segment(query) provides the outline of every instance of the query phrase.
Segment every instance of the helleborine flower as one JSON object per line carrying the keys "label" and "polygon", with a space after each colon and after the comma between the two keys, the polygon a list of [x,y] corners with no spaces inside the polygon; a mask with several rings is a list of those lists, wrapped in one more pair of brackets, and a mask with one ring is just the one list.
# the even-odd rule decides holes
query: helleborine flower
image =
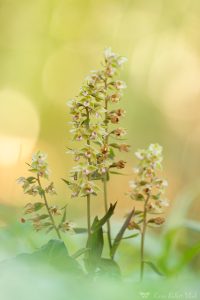
{"label": "helleborine flower", "polygon": [[126,135],[127,133],[125,129],[123,128],[118,128],[114,130],[114,134],[119,137],[122,136]]}
{"label": "helleborine flower", "polygon": [[166,199],[161,199],[156,202],[160,207],[168,207],[169,205],[169,201]]}
{"label": "helleborine flower", "polygon": [[125,151],[123,152],[128,152],[130,147],[131,146],[126,144],[123,144],[119,145],[119,151],[121,152]]}
{"label": "helleborine flower", "polygon": [[137,187],[137,183],[136,182],[132,180],[133,181],[129,181],[129,186],[131,189],[135,189]]}
{"label": "helleborine flower", "polygon": [[107,47],[109,48],[105,48],[104,52],[104,56],[106,59],[115,58],[116,56],[116,54],[112,52],[112,51],[111,47]]}
{"label": "helleborine flower", "polygon": [[127,88],[127,86],[125,82],[120,80],[117,80],[114,84],[115,87],[119,90],[121,90]]}
{"label": "helleborine flower", "polygon": [[114,93],[116,94],[112,94],[110,97],[110,101],[113,103],[116,103],[120,101],[121,95],[122,94],[120,94]]}
{"label": "helleborine flower", "polygon": [[162,182],[162,186],[165,188],[166,187],[168,187],[168,181],[167,180],[163,180]]}
{"label": "helleborine flower", "polygon": [[135,152],[135,155],[137,159],[142,160],[144,159],[144,154],[142,150],[137,150],[139,151]]}
{"label": "helleborine flower", "polygon": [[42,151],[38,151],[37,153],[32,156],[32,160],[30,166],[30,171],[33,172],[37,173],[37,175],[48,179],[50,171],[49,170],[47,160],[47,156],[46,154],[41,152]]}
{"label": "helleborine flower", "polygon": [[117,61],[118,65],[120,66],[124,64],[124,63],[128,61],[129,60],[125,57],[122,57],[122,56],[118,58]]}
{"label": "helleborine flower", "polygon": [[156,156],[159,157],[161,154],[162,156],[163,147],[158,144],[150,144],[149,148],[148,149],[150,152],[151,153]]}

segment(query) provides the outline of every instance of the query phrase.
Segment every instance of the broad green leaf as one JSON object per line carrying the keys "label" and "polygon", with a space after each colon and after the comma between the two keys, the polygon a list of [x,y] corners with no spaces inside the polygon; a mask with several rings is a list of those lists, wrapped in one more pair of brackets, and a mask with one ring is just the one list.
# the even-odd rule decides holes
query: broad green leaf
{"label": "broad green leaf", "polygon": [[98,270],[97,275],[109,277],[110,278],[108,279],[113,278],[117,279],[121,277],[121,273],[119,265],[113,260],[111,259],[101,258],[98,265]]}
{"label": "broad green leaf", "polygon": [[75,259],[82,255],[83,254],[84,254],[91,249],[87,248],[83,248],[79,250],[74,253],[71,257]]}
{"label": "broad green leaf", "polygon": [[81,268],[77,262],[76,260],[69,256],[68,250],[67,249],[63,241],[57,240],[50,240],[49,242],[33,253],[31,254],[23,254],[19,255],[16,259],[22,262],[26,263],[30,265],[30,267],[39,267],[44,264],[49,266],[62,272],[66,272],[70,274],[81,274],[82,272]]}

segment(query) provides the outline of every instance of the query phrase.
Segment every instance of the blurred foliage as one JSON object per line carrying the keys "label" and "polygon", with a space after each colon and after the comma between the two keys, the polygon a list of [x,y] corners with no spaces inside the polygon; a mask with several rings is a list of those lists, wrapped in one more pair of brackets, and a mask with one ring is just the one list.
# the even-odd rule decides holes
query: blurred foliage
{"label": "blurred foliage", "polygon": [[[40,288],[40,297],[47,299],[91,299],[110,299],[114,294],[116,299],[129,299],[133,294],[135,299],[141,299],[143,292],[153,297],[178,293],[180,297],[197,297],[200,260],[199,253],[199,211],[200,120],[199,116],[200,100],[200,47],[199,26],[200,2],[196,0],[168,0],[139,1],[135,0],[104,0],[100,1],[88,0],[17,0],[0,1],[0,149],[0,202],[0,219],[1,223],[0,236],[0,260],[10,259],[21,253],[32,253],[51,239],[53,235],[36,234],[27,224],[20,224],[21,207],[27,199],[22,196],[20,188],[16,187],[15,179],[25,172],[25,161],[29,161],[30,156],[35,149],[40,149],[48,153],[53,172],[52,176],[59,191],[59,201],[63,203],[69,202],[68,217],[84,226],[83,215],[86,206],[83,200],[71,201],[65,185],[58,178],[66,178],[72,165],[71,158],[65,154],[65,150],[70,144],[69,125],[69,112],[65,102],[77,93],[83,79],[90,69],[97,69],[102,51],[105,46],[112,46],[113,50],[127,57],[129,62],[122,75],[128,85],[123,107],[128,113],[123,125],[129,130],[128,143],[132,145],[132,151],[144,147],[151,142],[158,142],[164,146],[166,176],[169,180],[169,196],[171,204],[168,214],[168,222],[162,231],[151,231],[146,243],[147,254],[169,278],[160,278],[147,266],[147,280],[142,287],[138,284],[130,283],[116,284],[109,281],[93,284],[93,289],[89,283],[82,284],[81,289],[77,289],[77,281],[60,274],[55,270],[50,272],[44,267],[36,273],[25,265],[22,273],[17,263],[1,269],[1,299],[36,299]],[[124,277],[137,282],[138,274],[139,241],[137,237],[132,240],[124,240],[119,247],[119,254],[115,258],[121,267]],[[129,174],[133,164],[131,154],[128,159],[127,175],[122,178],[115,176],[109,186],[111,203],[117,201],[115,233],[119,231],[118,217],[122,217],[133,205],[124,194],[128,187]],[[84,235],[66,236],[65,242],[71,256],[85,239]],[[97,198],[92,204],[93,214],[102,212],[101,199]]]}

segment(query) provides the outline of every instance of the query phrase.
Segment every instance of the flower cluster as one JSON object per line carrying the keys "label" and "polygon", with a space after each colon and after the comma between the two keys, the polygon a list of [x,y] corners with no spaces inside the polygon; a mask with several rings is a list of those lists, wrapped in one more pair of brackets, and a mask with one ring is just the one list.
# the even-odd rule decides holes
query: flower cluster
{"label": "flower cluster", "polygon": [[[60,238],[59,230],[66,231],[70,230],[68,229],[66,230],[66,221],[64,217],[65,215],[65,208],[60,208],[56,205],[49,205],[47,201],[47,195],[51,196],[56,195],[56,191],[53,182],[48,183],[44,188],[41,183],[41,179],[49,180],[49,173],[50,173],[46,154],[39,151],[32,156],[31,164],[28,164],[29,170],[35,176],[26,177],[22,177],[18,178],[17,182],[23,187],[24,193],[35,197],[39,196],[42,200],[28,203],[25,207],[24,215],[29,215],[28,219],[22,218],[21,221],[24,222],[29,221],[32,223],[35,230],[38,231],[45,228],[48,232],[54,229],[57,233],[58,237]],[[54,217],[56,216],[60,216],[63,215],[60,223],[56,225]]]}
{"label": "flower cluster", "polygon": [[134,172],[136,175],[136,180],[130,182],[130,186],[131,190],[129,194],[132,199],[138,201],[143,201],[144,209],[137,211],[137,223],[135,219],[132,227],[136,229],[136,222],[138,226],[142,222],[144,217],[147,219],[145,221],[147,225],[151,224],[160,225],[164,223],[165,219],[161,216],[153,217],[148,218],[149,215],[156,214],[162,214],[165,208],[169,205],[167,199],[164,198],[165,189],[168,185],[167,181],[159,177],[159,174],[162,168],[162,159],[163,161],[162,152],[162,147],[157,144],[152,144],[146,149],[139,150],[134,154],[139,161],[138,166],[134,168]]}
{"label": "flower cluster", "polygon": [[72,180],[67,182],[72,191],[72,197],[94,195],[98,193],[98,188],[94,180],[101,179],[103,175],[107,173],[110,167],[124,168],[125,162],[113,162],[114,154],[113,148],[117,148],[121,151],[128,151],[129,145],[123,144],[109,144],[108,139],[110,136],[119,138],[126,134],[126,131],[121,127],[108,131],[108,123],[118,124],[125,111],[121,109],[116,109],[108,112],[108,103],[118,103],[123,93],[122,92],[126,85],[123,81],[114,79],[126,59],[113,53],[109,47],[104,52],[104,60],[102,64],[102,69],[97,71],[93,71],[85,80],[77,97],[69,101],[68,104],[72,118],[71,124],[72,128],[70,131],[73,136],[73,141],[81,142],[79,149],[71,149],[68,151],[74,155],[74,160],[79,163],[72,169],[71,174]]}

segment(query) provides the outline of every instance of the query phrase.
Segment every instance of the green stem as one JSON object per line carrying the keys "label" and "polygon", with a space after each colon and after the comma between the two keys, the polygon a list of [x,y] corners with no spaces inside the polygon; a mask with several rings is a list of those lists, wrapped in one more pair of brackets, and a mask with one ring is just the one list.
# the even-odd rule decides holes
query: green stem
{"label": "green stem", "polygon": [[87,195],[87,221],[88,233],[88,237],[90,237],[91,233],[91,212],[90,205],[91,207],[90,202],[90,195]]}
{"label": "green stem", "polygon": [[[91,233],[91,203],[90,199],[91,201],[91,196],[89,195],[87,195],[87,222],[88,234],[88,238],[90,237]],[[87,126],[89,130],[90,117],[88,108],[86,108],[87,120]],[[87,145],[90,145],[90,140],[88,137],[87,141]],[[89,157],[87,160],[89,165],[90,163],[91,165],[91,160]],[[88,180],[90,180],[90,175],[88,175]]]}
{"label": "green stem", "polygon": [[[107,187],[108,171],[104,176],[103,181],[104,199],[104,205],[105,213],[109,212],[108,211],[108,196]],[[111,253],[112,245],[111,232],[111,228],[110,221],[108,218],[107,223],[107,236],[109,248],[111,258],[112,258]],[[107,95],[105,95],[105,103],[104,107],[106,111],[105,112],[105,117],[104,121],[106,133],[108,132],[108,119],[107,121],[108,115],[107,111],[108,107],[108,102]],[[104,139],[104,145],[107,146],[108,142],[108,136],[106,135]],[[107,79],[105,79],[105,91],[107,91]]]}
{"label": "green stem", "polygon": [[[104,204],[105,212],[106,214],[108,210],[108,206],[107,191],[107,175],[106,173],[103,180],[104,190]],[[109,218],[107,221],[107,235],[109,247],[110,251],[111,251],[112,246],[111,233],[111,228]]]}
{"label": "green stem", "polygon": [[42,187],[40,179],[40,177],[41,176],[37,175],[37,180],[40,187],[43,191],[43,197],[45,205],[46,208],[49,215],[49,217],[51,221],[55,231],[56,231],[56,233],[59,239],[62,239],[60,234],[59,230],[56,225],[53,217],[50,210],[46,196],[46,194]]}
{"label": "green stem", "polygon": [[150,198],[150,195],[148,195],[145,201],[144,206],[144,211],[143,222],[143,226],[141,236],[141,240],[140,263],[140,281],[144,280],[143,279],[144,273],[144,249],[145,237],[147,222],[147,205]]}

